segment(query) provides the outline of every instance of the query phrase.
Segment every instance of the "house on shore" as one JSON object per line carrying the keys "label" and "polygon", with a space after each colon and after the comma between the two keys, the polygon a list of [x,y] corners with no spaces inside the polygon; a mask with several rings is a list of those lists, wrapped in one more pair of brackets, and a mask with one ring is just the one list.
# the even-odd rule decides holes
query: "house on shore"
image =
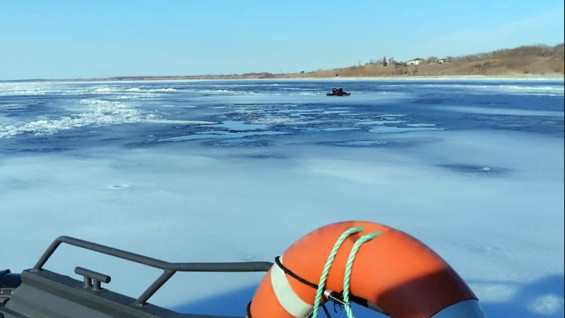
{"label": "house on shore", "polygon": [[424,59],[420,58],[417,58],[410,60],[406,62],[406,65],[418,65],[424,62]]}

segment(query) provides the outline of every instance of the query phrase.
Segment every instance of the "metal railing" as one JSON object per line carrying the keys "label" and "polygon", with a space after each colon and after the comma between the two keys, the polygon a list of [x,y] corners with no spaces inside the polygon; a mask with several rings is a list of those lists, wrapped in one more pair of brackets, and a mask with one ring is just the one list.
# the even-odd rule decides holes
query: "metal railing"
{"label": "metal railing", "polygon": [[267,272],[274,263],[268,262],[227,262],[205,263],[172,263],[130,252],[67,236],[62,236],[55,239],[43,254],[35,265],[32,270],[38,271],[42,269],[45,264],[62,242],[63,243],[90,250],[156,268],[163,270],[163,273],[135,300],[134,304],[138,306],[142,306],[146,304],[147,300],[159,289],[177,272]]}

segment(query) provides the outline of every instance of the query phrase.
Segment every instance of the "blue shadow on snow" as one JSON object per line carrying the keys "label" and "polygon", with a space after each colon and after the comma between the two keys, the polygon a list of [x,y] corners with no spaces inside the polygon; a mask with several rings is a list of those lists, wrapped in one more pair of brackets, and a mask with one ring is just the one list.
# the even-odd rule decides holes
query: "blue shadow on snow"
{"label": "blue shadow on snow", "polygon": [[[496,302],[480,301],[488,318],[506,318],[510,317],[523,318],[564,318],[564,275],[550,275],[525,285],[508,301],[500,303]],[[253,297],[257,286],[248,286],[243,288],[223,293],[195,302],[191,302],[169,308],[175,311],[183,313],[240,317],[245,317],[247,305]],[[353,311],[356,318],[374,318],[389,317],[359,306],[353,305]],[[330,304],[326,306],[333,318],[346,317],[345,311]],[[319,317],[325,317],[324,313],[320,312]]]}

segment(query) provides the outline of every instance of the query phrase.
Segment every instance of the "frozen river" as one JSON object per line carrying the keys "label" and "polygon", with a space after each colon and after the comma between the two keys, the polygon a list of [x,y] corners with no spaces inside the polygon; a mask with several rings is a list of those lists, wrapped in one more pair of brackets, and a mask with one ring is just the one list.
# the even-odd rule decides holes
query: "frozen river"
{"label": "frozen river", "polygon": [[[383,223],[409,233],[431,247],[458,272],[478,296],[489,317],[563,317],[564,253],[564,84],[562,79],[422,79],[414,80],[284,80],[113,82],[0,82],[0,208],[5,245],[0,252],[0,267],[17,272],[32,267],[53,239],[64,234],[174,262],[233,261],[270,261],[309,231],[332,222],[355,219]],[[177,274],[150,302],[180,311],[205,314],[245,315],[245,308],[264,273],[244,274]],[[45,267],[75,277],[74,266],[82,266],[113,276],[109,288],[136,298],[161,272],[68,248],[59,251]],[[342,86],[351,97],[327,97],[325,93]],[[358,309],[356,317],[369,317],[368,313]]]}

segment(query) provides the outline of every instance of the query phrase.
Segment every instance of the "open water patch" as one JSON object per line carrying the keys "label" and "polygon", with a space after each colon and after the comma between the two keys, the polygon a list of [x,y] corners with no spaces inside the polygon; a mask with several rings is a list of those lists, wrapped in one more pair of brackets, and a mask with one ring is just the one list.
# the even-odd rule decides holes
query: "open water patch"
{"label": "open water patch", "polygon": [[267,125],[259,124],[248,124],[244,122],[240,121],[233,121],[229,120],[231,121],[225,121],[219,124],[214,125],[210,125],[217,128],[226,129],[229,131],[241,131],[260,130],[264,130],[268,128],[268,126]]}
{"label": "open water patch", "polygon": [[443,128],[431,127],[412,127],[408,126],[404,127],[386,126],[379,126],[377,127],[371,128],[369,131],[370,133],[383,134],[405,133],[419,131],[435,131],[444,130]]}
{"label": "open water patch", "polygon": [[393,142],[389,140],[353,140],[349,141],[345,141],[332,143],[332,145],[346,147],[379,147],[390,146],[394,143]]}
{"label": "open water patch", "polygon": [[233,139],[215,140],[205,141],[200,144],[207,146],[220,147],[241,147],[245,148],[258,147],[267,147],[272,145],[272,141],[264,139],[250,139],[247,138],[243,139]]}
{"label": "open water patch", "polygon": [[236,132],[222,131],[208,131],[189,135],[172,137],[168,138],[163,138],[156,140],[159,142],[178,142],[194,140],[219,139],[233,139],[249,137],[264,136],[271,136],[278,135],[287,134],[286,132],[272,131],[240,131]]}

